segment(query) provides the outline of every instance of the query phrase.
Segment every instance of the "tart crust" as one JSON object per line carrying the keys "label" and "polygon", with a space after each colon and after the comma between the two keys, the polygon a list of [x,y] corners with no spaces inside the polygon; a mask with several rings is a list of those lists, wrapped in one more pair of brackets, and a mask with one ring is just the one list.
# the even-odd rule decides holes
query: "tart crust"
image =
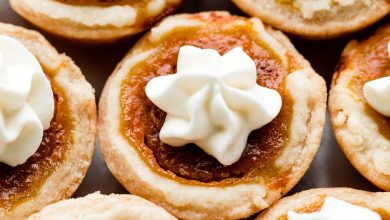
{"label": "tart crust", "polygon": [[283,31],[305,38],[312,39],[324,39],[336,37],[358,31],[376,22],[387,15],[390,11],[390,2],[387,0],[377,0],[371,1],[371,5],[367,6],[362,2],[353,3],[353,5],[344,7],[339,5],[331,6],[331,9],[327,11],[316,12],[312,18],[306,19],[302,16],[299,10],[294,10],[290,7],[284,6],[277,2],[279,0],[233,0],[233,2],[245,12],[252,16],[258,17],[268,24]]}
{"label": "tart crust", "polygon": [[[296,194],[292,196],[286,197],[282,199],[257,217],[256,220],[275,220],[286,219],[288,218],[281,218],[286,215],[288,211],[300,211],[315,209],[320,207],[326,197],[333,197],[353,204],[360,205],[378,212],[383,215],[389,218],[390,212],[390,193],[381,192],[375,193],[358,190],[347,188],[319,188],[301,192]],[[310,207],[314,205],[316,207]]]}
{"label": "tart crust", "polygon": [[[361,77],[365,74],[357,64],[360,63],[379,63],[377,60],[379,55],[367,56],[366,60],[360,60],[355,55],[359,56],[359,52],[355,52],[360,48],[365,47],[372,47],[372,50],[376,50],[378,45],[374,45],[377,41],[390,36],[390,24],[387,24],[375,33],[372,37],[361,42],[351,41],[344,50],[339,66],[334,75],[330,92],[329,101],[329,109],[332,126],[337,140],[341,148],[349,160],[360,173],[378,187],[390,192],[390,142],[389,138],[380,133],[378,128],[379,124],[368,114],[367,109],[372,109],[368,105],[364,98],[350,87],[351,81],[355,77]],[[387,54],[387,42],[384,45],[380,45],[385,52],[385,56],[386,62],[390,62],[390,59]],[[390,126],[390,120],[382,119],[383,122]]]}
{"label": "tart crust", "polygon": [[[139,8],[132,5],[112,5],[108,6],[103,3],[99,3],[95,6],[74,5],[54,0],[10,0],[12,8],[20,15],[35,25],[49,32],[63,37],[86,42],[108,42],[117,40],[131,36],[150,28],[154,23],[175,10],[180,4],[182,0],[147,0],[148,5],[143,5]],[[145,14],[149,14],[147,18],[139,18]]]}
{"label": "tart crust", "polygon": [[[101,149],[110,170],[122,185],[130,192],[159,204],[177,217],[183,219],[234,219],[247,217],[267,207],[286,193],[298,182],[308,168],[318,148],[321,138],[325,116],[326,94],[326,86],[324,80],[313,70],[308,62],[298,53],[290,42],[282,33],[263,26],[260,20],[235,17],[226,12],[207,12],[195,14],[184,14],[172,16],[163,21],[136,44],[119,64],[107,82],[100,101],[99,114],[99,138]],[[213,25],[214,20],[231,25],[238,25],[249,22],[259,38],[270,38],[273,43],[270,46],[281,54],[290,53],[297,61],[302,70],[298,73],[288,75],[286,82],[286,86],[294,99],[292,123],[295,127],[291,128],[290,141],[288,145],[274,162],[277,167],[288,172],[284,184],[276,186],[259,181],[249,181],[238,183],[232,183],[221,186],[217,184],[192,181],[179,181],[160,174],[151,168],[144,159],[137,151],[137,147],[130,144],[120,132],[120,103],[119,96],[122,82],[131,68],[154,52],[152,48],[148,48],[147,41],[156,41],[161,38],[167,33],[179,27],[185,27]]]}
{"label": "tart crust", "polygon": [[30,50],[43,67],[44,70],[50,72],[50,79],[63,89],[64,94],[62,94],[67,100],[74,126],[74,131],[71,131],[73,142],[64,159],[53,172],[38,189],[34,197],[29,198],[29,200],[13,204],[12,210],[7,210],[0,206],[0,219],[24,219],[33,213],[38,211],[47,205],[62,199],[71,197],[81,182],[85,175],[92,159],[96,134],[96,106],[93,88],[85,79],[80,70],[69,57],[58,53],[43,36],[36,32],[8,24],[0,23],[0,34],[9,36],[15,38]]}
{"label": "tart crust", "polygon": [[160,207],[142,198],[132,195],[118,195],[120,194],[102,195],[98,192],[81,198],[65,200],[49,205],[37,213],[31,216],[26,220],[40,220],[63,219],[75,220],[80,219],[94,219],[97,217],[102,220],[131,219],[148,219],[171,220],[176,220],[176,218]]}

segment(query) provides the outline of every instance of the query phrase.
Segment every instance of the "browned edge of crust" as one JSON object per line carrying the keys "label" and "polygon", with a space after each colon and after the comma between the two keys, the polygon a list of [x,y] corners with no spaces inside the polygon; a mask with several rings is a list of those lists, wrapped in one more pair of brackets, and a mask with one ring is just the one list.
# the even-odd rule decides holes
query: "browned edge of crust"
{"label": "browned edge of crust", "polygon": [[55,202],[59,200],[71,197],[83,179],[87,171],[93,156],[96,133],[96,106],[93,89],[79,69],[70,58],[63,54],[59,54],[42,35],[35,31],[28,30],[21,27],[8,24],[0,23],[0,34],[5,34],[15,38],[22,43],[31,51],[41,64],[45,66],[49,71],[54,73],[51,79],[56,81],[58,85],[62,87],[68,102],[71,115],[74,121],[73,142],[72,148],[68,150],[67,155],[62,163],[44,183],[35,197],[18,205],[9,213],[0,208],[0,219],[24,219],[33,213],[38,211],[48,204]]}

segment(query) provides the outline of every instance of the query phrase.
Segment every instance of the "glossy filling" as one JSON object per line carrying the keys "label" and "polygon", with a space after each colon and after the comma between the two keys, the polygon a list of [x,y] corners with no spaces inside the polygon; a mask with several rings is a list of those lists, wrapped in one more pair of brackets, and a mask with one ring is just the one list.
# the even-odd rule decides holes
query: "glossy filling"
{"label": "glossy filling", "polygon": [[[313,203],[305,207],[304,207],[297,209],[293,209],[298,213],[308,213],[319,212],[321,209],[324,203],[326,197],[324,194],[320,199]],[[390,213],[389,213],[383,209],[371,209],[374,211],[378,213],[382,218],[382,220],[390,220]],[[280,216],[277,220],[288,220],[287,214],[283,214],[285,215]],[[355,205],[368,208],[370,207],[363,203],[354,203],[354,205]]]}
{"label": "glossy filling", "polygon": [[[284,80],[288,73],[286,69],[282,67],[280,60],[266,49],[265,44],[257,39],[255,32],[248,26],[225,29],[219,28],[215,25],[210,25],[210,28],[178,28],[163,37],[159,42],[145,43],[152,48],[157,48],[157,52],[132,68],[122,85],[120,97],[121,107],[121,132],[131,145],[135,145],[141,154],[154,170],[167,174],[172,177],[181,177],[186,180],[194,180],[207,183],[225,180],[229,181],[238,178],[247,177],[249,178],[260,175],[278,176],[273,165],[273,160],[287,143],[292,111],[293,100],[285,89]],[[150,79],[158,76],[175,73],[179,47],[185,45],[191,45],[201,48],[212,48],[223,54],[237,46],[242,46],[247,54],[255,61],[257,68],[257,84],[275,89],[283,96],[283,106],[279,116],[270,123],[262,128],[252,132],[249,137],[246,148],[240,160],[233,165],[225,166],[193,144],[182,147],[172,147],[162,143],[158,136],[164,121],[166,114],[147,99],[144,90],[145,86]]]}
{"label": "glossy filling", "polygon": [[37,152],[32,156],[23,164],[16,167],[11,167],[3,163],[0,163],[0,208],[10,211],[15,206],[36,196],[41,187],[48,178],[55,170],[59,166],[63,163],[65,157],[72,144],[72,136],[70,131],[73,130],[72,118],[69,111],[67,99],[64,97],[64,93],[61,87],[57,85],[55,81],[51,79],[51,85],[53,90],[55,101],[55,113],[50,126],[51,127],[44,132],[43,140]]}
{"label": "glossy filling", "polygon": [[387,117],[375,111],[368,103],[364,97],[363,92],[363,87],[366,82],[386,76],[390,76],[390,58],[388,53],[387,46],[390,41],[390,26],[380,31],[382,32],[360,43],[358,47],[349,53],[344,59],[353,59],[350,66],[358,66],[360,73],[352,77],[349,86],[358,96],[361,102],[365,103],[365,109],[368,114],[378,126],[378,130],[382,136],[383,136],[390,141],[390,117]]}

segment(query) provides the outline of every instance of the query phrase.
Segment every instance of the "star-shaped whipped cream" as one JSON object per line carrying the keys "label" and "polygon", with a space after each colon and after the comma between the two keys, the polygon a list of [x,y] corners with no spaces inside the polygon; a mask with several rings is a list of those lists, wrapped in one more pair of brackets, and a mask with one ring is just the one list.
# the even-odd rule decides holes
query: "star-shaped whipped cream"
{"label": "star-shaped whipped cream", "polygon": [[224,165],[230,165],[238,161],[244,151],[250,132],[261,127],[270,122],[279,114],[282,104],[282,99],[277,91],[260,86],[256,82],[257,73],[254,61],[239,46],[222,56],[214,49],[201,49],[191,46],[184,46],[180,48],[177,66],[177,73],[153,78],[147,85],[145,90],[148,97],[154,104],[167,113],[165,121],[160,133],[160,141],[175,147],[179,147],[193,142]]}

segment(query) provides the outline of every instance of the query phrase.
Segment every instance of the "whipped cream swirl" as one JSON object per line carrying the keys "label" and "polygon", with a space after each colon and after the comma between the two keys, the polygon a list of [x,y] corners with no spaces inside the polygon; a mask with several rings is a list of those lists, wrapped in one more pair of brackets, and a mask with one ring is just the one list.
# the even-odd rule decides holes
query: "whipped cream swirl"
{"label": "whipped cream swirl", "polygon": [[[388,77],[384,77],[365,83],[365,84],[363,88],[363,93],[366,99],[370,106],[376,110],[378,112],[388,117],[390,117],[390,76],[386,76]],[[390,42],[388,45],[388,51],[390,57]]]}
{"label": "whipped cream swirl", "polygon": [[382,220],[381,216],[377,213],[367,208],[359,206],[353,205],[344,201],[331,197],[327,197],[320,211],[312,213],[297,213],[293,211],[288,211],[288,220]]}
{"label": "whipped cream swirl", "polygon": [[170,75],[153,78],[147,85],[145,90],[148,97],[154,104],[167,113],[165,122],[160,132],[160,139],[165,143],[175,147],[183,146],[190,143],[194,143],[210,155],[214,156],[222,165],[231,165],[239,160],[245,148],[247,141],[250,132],[261,127],[270,122],[279,114],[282,103],[281,97],[277,91],[265,87],[259,86],[256,82],[257,73],[254,61],[239,46],[222,56],[214,49],[201,49],[191,46],[184,46],[180,48],[177,66],[177,73]]}
{"label": "whipped cream swirl", "polygon": [[44,129],[50,128],[50,122],[54,113],[54,103],[53,94],[50,83],[44,74],[42,69],[39,63],[33,55],[20,43],[15,39],[5,36],[0,36],[0,161],[11,166],[16,166],[22,164],[31,156],[36,152],[42,141]]}

